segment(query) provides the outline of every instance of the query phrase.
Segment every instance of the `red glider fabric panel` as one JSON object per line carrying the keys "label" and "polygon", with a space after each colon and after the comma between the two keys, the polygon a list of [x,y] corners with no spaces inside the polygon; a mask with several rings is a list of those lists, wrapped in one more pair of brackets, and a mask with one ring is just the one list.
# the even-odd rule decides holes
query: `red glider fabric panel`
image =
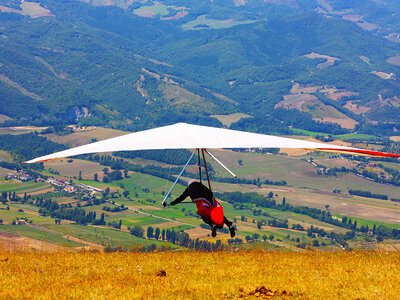
{"label": "red glider fabric panel", "polygon": [[333,152],[338,152],[343,154],[356,155],[378,156],[381,157],[389,157],[400,158],[400,155],[398,154],[387,153],[375,151],[366,150],[358,149],[350,150],[346,150],[334,148],[319,148],[315,150]]}
{"label": "red glider fabric panel", "polygon": [[196,202],[197,210],[198,208],[197,214],[205,218],[210,219],[211,219],[212,223],[216,225],[217,227],[222,228],[224,223],[224,219],[223,208],[217,201],[218,200],[214,200],[216,206],[212,206],[208,201],[201,200]]}

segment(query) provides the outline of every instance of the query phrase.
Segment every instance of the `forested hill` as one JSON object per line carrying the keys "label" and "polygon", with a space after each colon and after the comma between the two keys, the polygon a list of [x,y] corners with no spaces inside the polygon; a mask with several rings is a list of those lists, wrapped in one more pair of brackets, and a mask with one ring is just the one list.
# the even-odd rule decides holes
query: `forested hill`
{"label": "forested hill", "polygon": [[[38,125],[53,125],[59,123],[80,123],[84,125],[106,125],[122,129],[135,130],[182,121],[220,126],[222,122],[235,128],[278,133],[288,133],[294,128],[337,134],[349,132],[372,132],[383,135],[395,135],[400,123],[400,28],[399,5],[395,0],[381,1],[303,0],[245,1],[239,0],[197,1],[169,0],[156,1],[98,0],[49,0],[31,1],[1,0],[0,5],[0,112],[3,126],[27,124]],[[228,120],[220,115],[245,114]]]}

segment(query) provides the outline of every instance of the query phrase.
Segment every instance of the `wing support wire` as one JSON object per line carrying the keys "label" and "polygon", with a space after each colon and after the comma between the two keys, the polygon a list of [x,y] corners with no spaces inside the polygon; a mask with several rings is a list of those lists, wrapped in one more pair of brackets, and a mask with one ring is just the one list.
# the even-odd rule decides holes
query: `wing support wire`
{"label": "wing support wire", "polygon": [[180,173],[176,179],[174,183],[166,195],[162,203],[164,206],[164,204],[166,201],[166,200],[170,194],[172,190],[180,178],[186,168],[191,160],[198,149],[195,149],[190,157],[183,168]]}
{"label": "wing support wire", "polygon": [[204,149],[207,154],[215,161],[220,164],[223,168],[235,178],[237,178],[237,175],[236,175],[230,170],[219,160],[212,154],[206,149]]}

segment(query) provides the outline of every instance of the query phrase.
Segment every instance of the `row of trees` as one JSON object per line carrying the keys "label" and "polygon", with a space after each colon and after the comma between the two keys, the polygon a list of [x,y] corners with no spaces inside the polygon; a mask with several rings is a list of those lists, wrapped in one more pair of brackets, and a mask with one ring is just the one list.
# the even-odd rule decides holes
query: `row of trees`
{"label": "row of trees", "polygon": [[90,223],[96,225],[105,225],[105,214],[103,213],[101,214],[100,219],[96,219],[96,212],[90,212],[86,213],[84,209],[76,207],[74,208],[70,208],[65,204],[60,205],[55,201],[50,200],[52,199],[46,199],[39,197],[35,199],[34,205],[40,207],[39,212],[42,215],[49,216],[56,219],[61,219],[70,220],[82,225],[85,225]]}
{"label": "row of trees", "polygon": [[24,161],[36,157],[63,150],[67,147],[66,146],[50,141],[34,132],[35,133],[29,133],[18,135],[12,135],[8,134],[4,135],[0,135],[0,149],[13,153],[13,158],[18,162]]}
{"label": "row of trees", "polygon": [[[189,238],[189,235],[182,230],[180,231],[176,231],[169,229],[165,230],[165,229],[153,228],[152,226],[148,226],[147,230],[146,235],[148,239],[153,239],[158,240],[167,241],[173,244],[181,246],[198,251],[202,251],[207,252],[214,251],[223,250],[223,246],[221,240],[217,240],[216,243],[200,240],[198,238],[194,240]],[[144,238],[144,230],[141,226],[136,226],[130,229],[131,234],[140,238]]]}
{"label": "row of trees", "polygon": [[[283,211],[287,211],[308,216],[323,222],[354,231],[358,231],[364,233],[368,233],[372,230],[371,234],[379,236],[382,238],[387,238],[400,239],[400,230],[389,228],[383,225],[375,226],[371,229],[365,225],[358,227],[357,221],[352,221],[351,218],[344,217],[340,220],[333,217],[329,211],[322,210],[305,206],[294,206],[283,201],[282,204],[276,204],[276,201],[269,198],[265,198],[257,193],[250,193],[233,192],[229,193],[219,194],[220,199],[228,202],[232,204],[238,203],[249,203],[260,207],[271,208]],[[282,221],[276,220],[275,224],[282,223]],[[267,213],[261,213],[262,215],[269,216]],[[273,220],[268,223],[273,224]],[[340,239],[345,237],[339,237]]]}
{"label": "row of trees", "polygon": [[[92,161],[98,162],[103,165],[108,166],[115,170],[110,173],[106,170],[103,182],[110,182],[114,180],[119,180],[123,178],[120,170],[123,170],[125,178],[127,175],[127,171],[133,171],[147,174],[172,181],[176,180],[172,174],[178,174],[182,169],[177,167],[165,168],[159,166],[151,165],[142,166],[128,163],[122,159],[114,158],[109,156],[91,155],[87,155],[86,158]],[[263,184],[282,186],[286,186],[287,184],[286,180],[275,181],[267,179],[263,180],[259,178],[253,180],[241,178],[222,178],[214,176],[214,171],[209,164],[209,173],[213,181],[220,182],[225,182],[241,184],[251,184],[259,186]],[[183,176],[195,178],[199,175],[185,171]],[[185,181],[179,179],[179,183],[186,185]],[[95,181],[99,180],[97,174],[95,174]],[[115,153],[118,157],[120,152]],[[159,155],[160,151],[155,153]],[[185,155],[185,164],[187,159]]]}
{"label": "row of trees", "polygon": [[379,194],[375,194],[369,191],[359,190],[354,190],[350,189],[349,192],[350,195],[355,195],[364,197],[380,199],[384,200],[388,200],[388,196],[387,195]]}

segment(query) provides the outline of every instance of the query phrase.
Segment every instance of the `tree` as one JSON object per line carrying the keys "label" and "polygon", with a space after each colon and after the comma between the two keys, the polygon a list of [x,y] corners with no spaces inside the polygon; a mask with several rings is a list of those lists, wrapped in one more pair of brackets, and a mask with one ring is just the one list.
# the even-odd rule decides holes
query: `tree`
{"label": "tree", "polygon": [[136,225],[135,227],[134,225],[134,227],[130,229],[130,234],[135,236],[141,238],[144,236],[144,229],[141,227]]}
{"label": "tree", "polygon": [[286,202],[286,198],[284,197],[283,196],[282,203],[282,207],[285,207]]}
{"label": "tree", "polygon": [[275,236],[271,234],[269,237],[270,240],[273,241],[274,237]]}
{"label": "tree", "polygon": [[106,175],[109,173],[109,169],[107,168],[105,168],[102,170],[105,176]]}
{"label": "tree", "polygon": [[163,229],[161,235],[163,242],[165,239],[165,233],[166,235],[165,229]]}
{"label": "tree", "polygon": [[96,173],[94,173],[94,181],[96,181],[97,183],[98,179],[98,174]]}
{"label": "tree", "polygon": [[128,190],[125,190],[123,193],[123,195],[126,199],[130,193]]}
{"label": "tree", "polygon": [[128,170],[126,169],[122,172],[124,173],[124,177],[126,178],[130,177],[128,175]]}
{"label": "tree", "polygon": [[263,224],[263,222],[259,220],[257,222],[257,228],[260,229],[261,229],[261,228]]}
{"label": "tree", "polygon": [[81,170],[79,171],[78,180],[82,180],[82,171]]}
{"label": "tree", "polygon": [[148,226],[147,231],[147,237],[149,238],[153,238],[153,234],[154,230],[152,226]]}
{"label": "tree", "polygon": [[154,238],[158,240],[160,236],[160,229],[157,227],[155,230]]}

